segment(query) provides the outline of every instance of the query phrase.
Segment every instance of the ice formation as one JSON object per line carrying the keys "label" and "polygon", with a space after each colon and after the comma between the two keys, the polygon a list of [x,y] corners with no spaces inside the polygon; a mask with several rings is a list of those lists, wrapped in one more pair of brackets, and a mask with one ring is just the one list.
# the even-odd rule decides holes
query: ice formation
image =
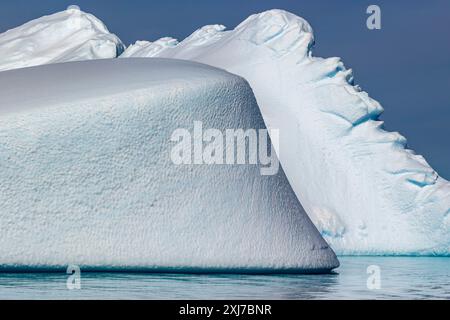
{"label": "ice formation", "polygon": [[176,39],[168,37],[159,39],[155,42],[143,41],[138,41],[119,57],[124,58],[131,57],[136,55],[139,56],[154,56],[159,53],[167,49],[178,45],[178,41]]}
{"label": "ice formation", "polygon": [[125,48],[119,38],[109,32],[105,25],[93,15],[85,13],[72,7],[67,10],[31,21],[19,27],[0,34],[0,71],[52,63],[105,58],[114,58],[121,54]]}
{"label": "ice formation", "polygon": [[[312,56],[314,40],[312,28],[304,19],[282,10],[272,10],[250,17],[233,30],[227,31],[223,25],[205,26],[180,43],[172,38],[163,38],[154,42],[140,41],[126,50],[120,57],[163,57],[197,61],[221,68],[245,78],[253,89],[265,122],[269,128],[280,128],[280,145],[278,154],[289,181],[305,209],[322,234],[339,254],[397,254],[450,255],[450,185],[431,168],[423,157],[406,148],[406,139],[397,133],[385,131],[379,117],[384,109],[353,83],[352,71],[344,66],[339,58],[322,59]],[[55,62],[45,58],[40,50],[24,56],[26,45],[11,43],[9,51],[5,52],[5,42],[0,41],[0,69]],[[86,46],[74,50],[71,42],[60,41],[57,46],[69,56],[92,58],[90,48]],[[64,32],[68,12],[54,15],[59,32]],[[30,37],[36,45],[48,40]],[[22,27],[16,30],[18,40],[22,39],[21,30],[27,30]],[[20,58],[9,62],[14,55]]]}
{"label": "ice formation", "polygon": [[385,131],[379,117],[383,111],[380,104],[354,84],[351,69],[346,69],[339,58],[324,59],[311,56],[314,39],[312,28],[304,19],[283,10],[273,10],[258,14],[252,15],[233,30],[224,32],[224,26],[216,25],[203,27],[177,45],[154,51],[131,46],[123,56],[146,57],[161,57],[193,60],[221,68],[245,78],[251,85],[268,128],[280,129],[280,145],[278,155],[291,184],[307,213],[336,252],[342,254],[432,254],[450,255],[450,183],[442,178],[431,168],[423,157],[406,148],[406,139],[398,133]]}
{"label": "ice formation", "polygon": [[171,160],[171,136],[177,128],[191,128],[194,121],[202,121],[205,127],[218,129],[239,128],[266,128],[251,89],[245,80],[219,69],[193,62],[168,59],[109,59],[92,61],[65,63],[0,72],[0,201],[0,269],[21,268],[61,268],[74,263],[84,270],[126,269],[168,271],[285,272],[323,272],[339,266],[336,257],[306,214],[282,171],[272,176],[260,175],[260,165],[175,165]]}

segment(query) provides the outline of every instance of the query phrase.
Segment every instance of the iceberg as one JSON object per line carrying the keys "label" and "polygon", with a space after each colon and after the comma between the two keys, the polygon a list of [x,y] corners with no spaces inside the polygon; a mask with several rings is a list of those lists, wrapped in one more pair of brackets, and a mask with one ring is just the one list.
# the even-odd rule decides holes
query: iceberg
{"label": "iceberg", "polygon": [[[168,37],[153,41],[139,41],[127,48],[120,58],[145,57],[173,58],[200,62],[229,71],[246,79],[252,88],[266,125],[270,129],[279,129],[279,144],[275,148],[290,184],[307,213],[328,243],[340,254],[450,255],[450,184],[430,167],[424,158],[408,149],[406,139],[398,133],[386,131],[380,118],[383,107],[355,84],[351,69],[347,69],[339,58],[321,58],[313,56],[314,37],[313,30],[306,20],[283,10],[271,10],[258,14],[252,15],[233,30],[228,30],[222,25],[209,25],[199,29],[183,41]],[[12,44],[7,52],[8,43],[0,42],[0,70],[61,61],[66,59],[47,60],[42,52],[35,50],[25,55],[26,44]],[[78,60],[95,58],[86,44],[78,48],[64,38],[59,40],[57,47],[67,55]],[[60,34],[67,26],[66,22],[75,12],[69,11],[50,16],[56,18],[47,25],[58,24]],[[34,44],[47,43],[47,39],[29,37]],[[117,54],[123,50],[120,40],[114,38]],[[17,39],[25,38],[21,33],[29,28],[16,28]],[[100,25],[104,25],[87,13],[76,13],[82,17],[90,17]],[[21,57],[11,64],[9,59],[17,55]],[[81,30],[71,29],[74,34],[82,34]],[[112,48],[110,58],[116,56]]]}
{"label": "iceberg", "polygon": [[125,47],[118,37],[110,33],[104,24],[98,19],[92,15],[81,11],[75,7],[71,7],[67,10],[60,12],[31,21],[21,26],[0,34],[0,71],[52,63],[107,58],[114,58],[122,53]]}
{"label": "iceberg", "polygon": [[312,28],[304,19],[283,10],[271,10],[258,14],[252,15],[233,30],[227,31],[223,25],[205,26],[178,44],[173,39],[170,46],[164,41],[137,43],[126,50],[122,57],[162,57],[197,61],[227,70],[246,79],[252,87],[268,129],[279,129],[280,142],[277,154],[291,184],[307,213],[331,246],[339,254],[450,255],[450,183],[438,175],[421,156],[408,149],[406,139],[398,133],[385,131],[379,118],[384,109],[355,83],[351,69],[347,69],[339,58],[319,58],[312,55],[314,37]]}
{"label": "iceberg", "polygon": [[54,270],[77,264],[84,270],[136,270],[164,272],[300,272],[308,273],[327,272],[339,265],[336,256],[307,216],[281,168],[276,175],[260,175],[260,165],[177,165],[171,160],[172,133],[180,128],[192,128],[194,121],[201,121],[204,127],[219,129],[238,128],[266,129],[251,88],[244,79],[222,70],[194,62],[165,59],[130,58],[71,62],[0,72],[0,202],[0,270]]}

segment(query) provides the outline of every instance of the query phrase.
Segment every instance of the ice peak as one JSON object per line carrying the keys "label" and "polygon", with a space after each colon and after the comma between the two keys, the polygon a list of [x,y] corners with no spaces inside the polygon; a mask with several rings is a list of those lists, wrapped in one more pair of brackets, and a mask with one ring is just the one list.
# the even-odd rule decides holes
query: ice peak
{"label": "ice peak", "polygon": [[280,9],[272,9],[260,13],[254,14],[250,16],[235,28],[240,29],[245,26],[254,25],[259,27],[259,29],[264,29],[265,26],[279,26],[284,28],[289,27],[299,27],[299,30],[306,33],[313,33],[313,30],[309,23],[304,19],[296,15],[284,10]]}
{"label": "ice peak", "polygon": [[80,7],[76,5],[71,5],[65,10],[68,11],[73,11],[78,12],[76,11],[81,11]]}
{"label": "ice peak", "polygon": [[119,38],[115,35],[110,33],[104,23],[91,14],[82,11],[74,7],[67,8],[69,9],[36,19],[8,31],[0,35],[0,71],[39,65],[50,63],[85,60],[104,58],[115,58],[123,52],[125,47]]}
{"label": "ice peak", "polygon": [[264,44],[268,47],[281,54],[286,54],[300,48],[304,49],[302,53],[307,53],[314,44],[314,39],[313,30],[309,23],[304,19],[289,12],[279,9],[275,9],[252,15],[234,29],[243,33],[247,39],[258,45]]}
{"label": "ice peak", "polygon": [[194,46],[202,45],[211,40],[220,38],[220,34],[227,28],[223,25],[217,24],[213,25],[207,25],[197,30],[193,33],[187,38],[183,41],[184,44],[188,43]]}
{"label": "ice peak", "polygon": [[145,55],[147,57],[151,57],[156,55],[167,49],[173,48],[179,44],[179,42],[177,39],[170,37],[164,37],[159,39],[154,42],[146,41],[136,41],[136,43],[128,48],[119,58],[125,58],[133,56],[137,54]]}

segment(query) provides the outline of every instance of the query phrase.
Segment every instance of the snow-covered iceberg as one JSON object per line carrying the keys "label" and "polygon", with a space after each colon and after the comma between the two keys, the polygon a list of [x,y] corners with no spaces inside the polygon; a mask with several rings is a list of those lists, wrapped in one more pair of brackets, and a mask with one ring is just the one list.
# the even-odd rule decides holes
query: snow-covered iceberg
{"label": "snow-covered iceberg", "polygon": [[[282,10],[272,10],[250,17],[233,30],[227,31],[223,25],[204,26],[182,42],[166,37],[153,42],[139,41],[124,52],[120,57],[164,57],[198,61],[221,68],[245,78],[251,85],[267,126],[280,129],[279,156],[292,187],[309,215],[328,242],[341,254],[450,254],[450,185],[429,166],[423,157],[406,148],[406,139],[399,134],[385,131],[379,117],[383,110],[380,105],[354,84],[351,70],[346,69],[339,58],[324,59],[311,56],[314,39],[312,28],[304,19]],[[47,50],[34,50],[27,55],[27,43],[0,41],[0,70],[67,60],[65,59],[45,59]],[[53,43],[66,55],[76,60],[96,58],[101,55],[92,56],[92,46],[73,46],[74,41],[62,41]],[[59,33],[63,33],[73,14],[99,21],[89,15],[70,11],[52,15],[47,27],[57,24]],[[14,29],[18,39],[27,38],[37,45],[49,40],[20,35],[30,28]],[[123,49],[120,40],[113,41],[118,53]],[[72,30],[70,34],[84,34],[82,30]],[[8,39],[6,32],[0,39]]]}
{"label": "snow-covered iceberg", "polygon": [[282,170],[275,175],[261,175],[259,165],[176,165],[171,161],[172,135],[179,128],[192,128],[194,121],[202,121],[205,128],[226,129],[264,129],[265,125],[251,89],[244,79],[215,68],[197,63],[167,59],[115,59],[65,63],[0,72],[0,219],[0,268],[60,268],[74,263],[84,269],[137,269],[163,271],[292,272],[324,272],[339,266],[336,257],[308,217],[291,188]]}
{"label": "snow-covered iceberg", "polygon": [[310,217],[333,248],[340,254],[450,254],[450,184],[436,173],[421,156],[406,148],[406,139],[398,133],[385,131],[379,118],[384,108],[353,83],[352,71],[345,68],[339,58],[324,59],[311,56],[314,39],[312,28],[304,19],[282,10],[273,10],[251,16],[233,30],[227,32],[222,25],[204,26],[179,44],[173,39],[169,42],[165,39],[154,42],[140,42],[128,48],[122,57],[161,57],[194,60],[224,69],[245,78],[253,89],[267,126],[280,131],[279,157],[290,183]]}
{"label": "snow-covered iceberg", "polygon": [[0,71],[52,63],[107,58],[114,58],[121,54],[125,48],[118,37],[110,33],[104,24],[94,16],[83,12],[74,7],[67,10],[31,21],[21,26],[0,34]]}

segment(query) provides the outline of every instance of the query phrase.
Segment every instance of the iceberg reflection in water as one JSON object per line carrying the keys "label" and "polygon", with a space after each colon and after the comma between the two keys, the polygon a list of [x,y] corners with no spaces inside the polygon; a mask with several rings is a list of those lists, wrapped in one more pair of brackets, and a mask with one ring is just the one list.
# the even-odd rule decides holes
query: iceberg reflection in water
{"label": "iceberg reflection in water", "polygon": [[[34,273],[30,274],[12,273],[0,273],[0,299],[168,299],[407,299],[433,299],[450,299],[450,258],[418,257],[340,257],[341,266],[335,273],[322,275],[248,275],[226,274],[163,274],[129,273],[81,273],[81,290],[68,290],[66,284],[68,275],[61,273]],[[367,289],[367,268],[372,265],[378,266],[380,270],[381,288],[377,290]]]}

